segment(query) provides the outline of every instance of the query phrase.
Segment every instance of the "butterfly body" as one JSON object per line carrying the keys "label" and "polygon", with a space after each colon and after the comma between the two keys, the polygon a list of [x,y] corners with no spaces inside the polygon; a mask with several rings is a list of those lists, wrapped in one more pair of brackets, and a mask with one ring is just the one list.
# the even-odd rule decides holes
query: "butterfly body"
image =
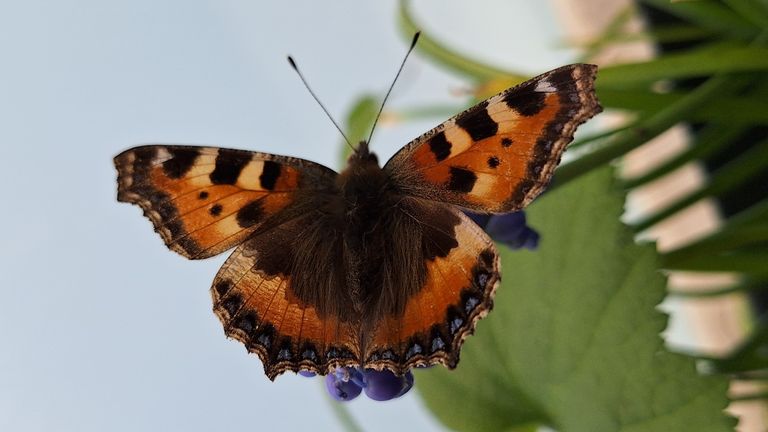
{"label": "butterfly body", "polygon": [[260,357],[270,379],[287,370],[309,370],[323,374],[338,366],[357,366],[403,373],[413,366],[439,363],[455,368],[462,343],[491,308],[500,277],[499,257],[492,240],[462,212],[463,208],[493,214],[521,209],[544,189],[576,127],[601,110],[593,91],[596,66],[572,65],[551,71],[487,100],[436,127],[404,147],[382,167],[366,142],[360,143],[341,173],[300,158],[209,147],[150,145],[127,150],[114,158],[118,173],[118,200],[139,204],[169,248],[191,259],[205,258],[235,248],[215,278],[211,290],[215,310],[227,333]]}

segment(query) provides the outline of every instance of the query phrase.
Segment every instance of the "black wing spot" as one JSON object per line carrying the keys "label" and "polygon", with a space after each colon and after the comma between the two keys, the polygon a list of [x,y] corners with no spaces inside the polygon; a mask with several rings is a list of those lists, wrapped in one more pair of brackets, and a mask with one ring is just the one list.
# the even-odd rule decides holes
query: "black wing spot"
{"label": "black wing spot", "polygon": [[281,169],[281,164],[271,161],[265,161],[263,166],[263,170],[259,178],[262,188],[269,190],[273,190],[280,175]]}
{"label": "black wing spot", "polygon": [[456,124],[468,132],[474,141],[478,141],[496,135],[498,129],[498,125],[489,115],[486,108],[489,102],[485,101],[480,104],[460,114],[456,119]]}
{"label": "black wing spot", "polygon": [[506,148],[510,147],[513,143],[513,142],[510,138],[504,137],[506,138],[502,138],[501,143],[502,146]]}
{"label": "black wing spot", "polygon": [[514,110],[523,116],[530,117],[535,115],[542,111],[545,106],[546,93],[535,91],[536,86],[539,82],[529,81],[513,89],[503,98],[508,107]]}
{"label": "black wing spot", "polygon": [[222,205],[217,203],[218,204],[214,204],[209,210],[209,214],[210,212],[211,216],[216,217],[220,215],[222,213],[223,207]]}
{"label": "black wing spot", "polygon": [[232,287],[233,286],[231,281],[227,279],[219,281],[215,284],[214,288],[220,297],[226,294]]}
{"label": "black wing spot", "polygon": [[177,179],[182,177],[191,169],[199,155],[199,151],[195,149],[181,148],[169,148],[168,150],[171,155],[171,158],[163,162],[162,165],[164,173],[170,178]]}
{"label": "black wing spot", "polygon": [[209,194],[207,191],[202,191],[198,194],[198,198],[201,200],[204,200],[208,198]]}
{"label": "black wing spot", "polygon": [[257,200],[249,203],[242,207],[237,213],[236,217],[238,224],[241,228],[248,228],[261,222],[264,215],[263,208],[261,202]]}
{"label": "black wing spot", "polygon": [[489,158],[487,162],[488,166],[493,169],[497,168],[499,166],[500,162],[499,158],[495,156],[493,156]]}
{"label": "black wing spot", "polygon": [[214,171],[210,173],[209,178],[213,184],[235,184],[242,170],[250,161],[250,157],[239,152],[235,152],[231,150],[224,149],[220,149],[216,159]]}
{"label": "black wing spot", "polygon": [[221,303],[222,306],[226,311],[230,317],[235,315],[235,314],[239,309],[242,304],[242,297],[237,294],[233,294]]}
{"label": "black wing spot", "polygon": [[446,159],[451,153],[452,144],[448,141],[443,130],[441,132],[432,137],[429,141],[430,149],[435,156],[438,163]]}
{"label": "black wing spot", "polygon": [[517,187],[508,201],[516,205],[518,205],[523,202],[525,198],[528,193],[535,185],[535,181],[530,179],[526,179],[521,181]]}
{"label": "black wing spot", "polygon": [[457,167],[450,167],[450,177],[448,185],[448,189],[459,192],[467,193],[471,192],[477,180],[476,174],[469,170]]}
{"label": "black wing spot", "polygon": [[489,248],[484,250],[484,251],[480,253],[479,257],[482,263],[488,268],[492,268],[493,265],[495,260],[496,254],[492,251],[493,250]]}

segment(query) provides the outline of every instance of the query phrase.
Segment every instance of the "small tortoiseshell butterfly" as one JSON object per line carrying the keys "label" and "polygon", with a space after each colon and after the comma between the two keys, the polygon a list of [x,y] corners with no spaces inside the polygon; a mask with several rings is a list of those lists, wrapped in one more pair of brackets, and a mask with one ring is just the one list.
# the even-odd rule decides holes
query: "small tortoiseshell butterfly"
{"label": "small tortoiseshell butterfly", "polygon": [[349,366],[390,370],[400,375],[415,366],[437,364],[455,368],[463,340],[474,330],[477,321],[488,313],[500,279],[499,256],[492,240],[462,212],[499,213],[521,210],[544,190],[577,126],[601,111],[593,89],[597,66],[577,63],[550,71],[488,99],[450,119],[403,147],[382,168],[364,140],[354,151],[342,173],[303,159],[255,152],[208,147],[149,145],[129,149],[113,159],[118,172],[118,201],[139,204],[169,248],[190,259],[202,259],[236,248],[216,276],[211,289],[215,311],[227,333],[259,356],[270,379],[286,371],[307,370],[326,375],[332,367]]}

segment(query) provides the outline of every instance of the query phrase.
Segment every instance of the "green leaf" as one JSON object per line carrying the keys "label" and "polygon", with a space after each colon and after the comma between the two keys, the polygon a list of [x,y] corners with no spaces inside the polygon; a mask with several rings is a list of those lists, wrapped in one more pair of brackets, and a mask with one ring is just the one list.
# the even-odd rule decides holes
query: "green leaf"
{"label": "green leaf", "polygon": [[761,279],[768,279],[768,252],[764,247],[757,250],[737,251],[729,253],[723,253],[708,255],[699,255],[691,257],[675,257],[675,260],[669,259],[664,261],[663,266],[672,269],[685,271],[708,272],[734,272],[747,273],[751,277]]}
{"label": "green leaf", "polygon": [[[760,95],[738,96],[727,95],[701,107],[686,114],[686,120],[707,121],[731,125],[735,123],[746,124],[768,124],[768,100]],[[607,108],[616,108],[639,111],[649,114],[675,103],[685,97],[686,93],[654,93],[649,91],[633,90],[618,90],[604,89],[597,94],[602,105]]]}
{"label": "green leaf", "polygon": [[705,76],[721,73],[744,71],[761,71],[768,70],[768,48],[757,46],[749,46],[717,43],[678,54],[668,54],[649,61],[634,63],[627,63],[600,68],[596,85],[599,91],[605,89],[623,90],[629,87],[642,87],[663,79],[674,79]]}
{"label": "green leaf", "polygon": [[739,249],[756,248],[760,248],[768,246],[768,223],[754,224],[731,226],[727,224],[718,231],[692,243],[664,254],[664,260],[668,263],[672,263],[692,258],[704,256],[711,256],[717,254],[733,252]]}
{"label": "green leaf", "polygon": [[[710,31],[698,27],[681,25],[662,25],[645,31],[639,34],[640,38],[643,38],[659,43],[687,42],[700,40],[712,36]],[[633,40],[631,36],[626,39],[629,41]],[[634,40],[638,40],[639,38],[635,38]]]}
{"label": "green leaf", "polygon": [[655,7],[703,28],[732,37],[749,40],[756,36],[759,31],[751,22],[745,19],[718,1],[712,0],[682,1],[658,0],[640,0],[645,4]]}
{"label": "green leaf", "polygon": [[764,28],[768,27],[768,8],[766,8],[764,4],[754,0],[725,0],[725,3],[745,20],[750,22],[760,28]]}
{"label": "green leaf", "polygon": [[428,407],[450,428],[462,431],[506,430],[536,422],[564,431],[661,431],[694,430],[703,432],[732,430],[735,422],[722,412],[728,402],[725,395],[728,384],[726,377],[698,376],[693,359],[666,351],[659,333],[666,327],[667,318],[655,308],[665,295],[665,282],[658,270],[658,258],[652,245],[635,245],[631,231],[619,221],[625,199],[613,182],[610,170],[604,167],[541,197],[527,211],[530,223],[543,233],[539,251],[530,252],[502,251],[503,283],[497,293],[494,311],[478,325],[477,334],[466,341],[457,371],[435,368],[419,372],[415,382]]}

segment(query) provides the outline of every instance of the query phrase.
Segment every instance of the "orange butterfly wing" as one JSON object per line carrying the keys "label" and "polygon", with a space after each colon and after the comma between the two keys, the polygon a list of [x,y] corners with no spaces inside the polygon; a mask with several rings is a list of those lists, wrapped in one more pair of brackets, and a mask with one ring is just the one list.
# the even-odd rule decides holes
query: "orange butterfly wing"
{"label": "orange butterfly wing", "polygon": [[[310,210],[303,215],[270,230],[258,233],[237,248],[217,274],[211,290],[215,312],[223,324],[225,333],[243,343],[250,352],[256,353],[260,357],[267,377],[272,380],[278,375],[288,370],[307,370],[326,375],[330,366],[351,366],[360,364],[360,353],[358,340],[359,325],[349,319],[343,319],[336,313],[322,313],[318,307],[300,298],[295,290],[295,278],[301,275],[291,275],[288,271],[275,272],[267,261],[292,261],[291,239],[302,236],[308,229],[313,229],[311,220],[319,215]],[[331,275],[340,275],[341,262],[322,262],[326,267],[321,269]],[[343,290],[343,281],[337,280],[335,285],[339,290]],[[295,253],[306,254],[312,251],[296,250]]]}
{"label": "orange butterfly wing", "polygon": [[384,168],[405,193],[431,200],[446,202],[483,213],[500,213],[518,210],[530,203],[548,184],[565,148],[572,139],[576,128],[602,110],[593,91],[597,68],[593,65],[576,64],[559,68],[541,75],[488,99],[447,121],[408,144],[387,162]]}
{"label": "orange butterfly wing", "polygon": [[129,149],[113,159],[118,172],[118,201],[137,204],[141,207],[169,248],[188,258],[201,259],[216,255],[237,245],[262,224],[297,201],[298,193],[326,193],[334,188],[336,172],[321,165],[301,159],[254,152],[206,147],[151,145]]}
{"label": "orange butterfly wing", "polygon": [[[374,326],[374,331],[364,353],[365,367],[377,369],[387,368],[401,374],[415,366],[442,364],[452,369],[458,364],[460,348],[465,338],[474,331],[477,321],[486,315],[492,307],[495,291],[500,281],[500,263],[494,243],[484,231],[459,210],[454,207],[434,203],[443,212],[459,219],[459,224],[454,227],[455,247],[427,262],[427,278],[421,290],[409,299],[401,316],[387,316]],[[434,223],[427,219],[418,222],[427,225]]]}

